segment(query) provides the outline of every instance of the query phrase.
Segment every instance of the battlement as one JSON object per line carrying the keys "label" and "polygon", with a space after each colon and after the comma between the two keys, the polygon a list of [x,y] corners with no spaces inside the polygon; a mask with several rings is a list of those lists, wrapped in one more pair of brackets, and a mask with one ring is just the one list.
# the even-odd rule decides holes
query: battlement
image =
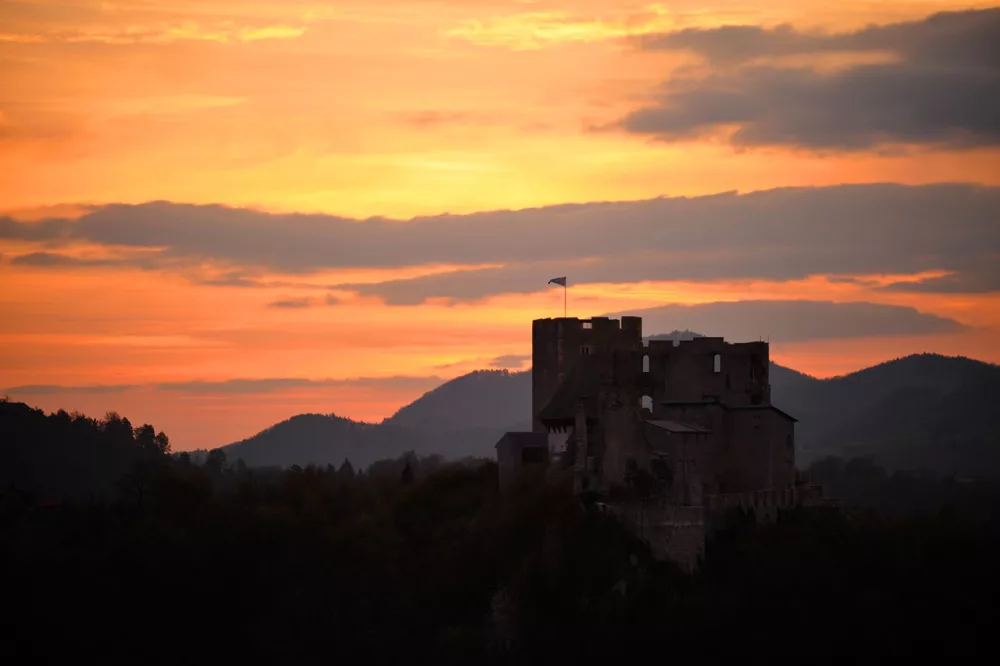
{"label": "battlement", "polygon": [[703,337],[677,342],[670,340],[652,340],[644,350],[643,372],[647,374],[646,382],[655,401],[688,402],[712,400],[732,406],[770,405],[769,362],[769,345],[765,342],[730,343],[719,337]]}
{"label": "battlement", "polygon": [[785,509],[800,506],[808,505],[822,498],[822,490],[816,486],[806,486],[759,490],[743,493],[733,493],[713,495],[706,495],[705,500],[706,508],[710,511],[723,511],[735,508],[744,510],[775,509]]}
{"label": "battlement", "polygon": [[533,330],[558,328],[565,332],[574,331],[591,331],[593,335],[616,335],[616,331],[623,333],[624,337],[641,339],[642,332],[641,325],[642,321],[640,317],[626,317],[620,319],[613,319],[606,317],[593,317],[585,319],[571,317],[537,319],[533,321]]}

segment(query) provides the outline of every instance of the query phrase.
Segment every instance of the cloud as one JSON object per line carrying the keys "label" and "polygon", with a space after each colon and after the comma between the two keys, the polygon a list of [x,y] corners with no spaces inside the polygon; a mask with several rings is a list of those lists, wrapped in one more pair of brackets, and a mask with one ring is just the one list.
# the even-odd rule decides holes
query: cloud
{"label": "cloud", "polygon": [[262,286],[261,282],[250,275],[242,271],[229,271],[224,273],[205,277],[199,277],[192,280],[198,284],[209,286],[216,286],[254,288]]}
{"label": "cloud", "polygon": [[39,241],[52,240],[68,236],[73,228],[73,219],[48,219],[40,221],[25,222],[16,220],[10,217],[2,216],[0,220],[0,239],[31,241]]}
{"label": "cloud", "polygon": [[368,377],[337,379],[275,378],[244,379],[240,378],[217,381],[205,381],[199,380],[141,385],[26,385],[0,389],[0,394],[21,395],[47,395],[65,393],[81,393],[100,394],[119,393],[139,389],[202,394],[249,394],[274,393],[299,389],[350,387],[381,387],[406,390],[429,390],[441,384],[444,380],[436,376],[391,376],[387,377]]}
{"label": "cloud", "polygon": [[463,111],[455,111],[451,112],[428,110],[401,114],[401,118],[404,123],[419,128],[429,128],[439,126],[461,125],[484,122],[485,118],[479,114]]}
{"label": "cloud", "polygon": [[526,363],[531,361],[531,355],[502,355],[493,359],[489,362],[489,366],[493,368],[521,368]]}
{"label": "cloud", "polygon": [[444,380],[435,376],[395,376],[393,377],[378,377],[316,380],[297,378],[232,379],[221,381],[193,381],[162,383],[155,386],[158,390],[194,393],[243,394],[269,393],[304,388],[339,387],[390,387],[398,389],[429,389],[440,385]]}
{"label": "cloud", "polygon": [[1000,253],[987,258],[985,262],[978,266],[971,266],[964,271],[918,281],[897,282],[884,286],[880,290],[896,292],[945,293],[981,293],[1000,292]]}
{"label": "cloud", "polygon": [[695,52],[714,64],[730,65],[744,63],[764,58],[811,54],[853,52],[891,52],[906,60],[975,66],[983,62],[994,68],[1000,66],[1000,55],[994,47],[1000,18],[1000,8],[994,9],[938,13],[922,20],[884,25],[873,25],[847,33],[802,32],[787,24],[769,28],[745,25],[731,25],[712,28],[695,28],[662,34],[648,34],[633,38],[632,43],[647,50],[687,50]]}
{"label": "cloud", "polygon": [[61,43],[72,44],[99,44],[116,46],[141,44],[150,45],[161,45],[187,41],[204,41],[224,44],[253,42],[265,40],[298,38],[305,34],[307,27],[280,24],[236,25],[231,21],[204,23],[183,21],[179,22],[119,26],[93,25],[68,29],[48,30],[37,32],[10,32],[0,33],[0,43],[31,44]]}
{"label": "cloud", "polygon": [[303,309],[311,307],[313,304],[312,300],[308,298],[289,298],[268,303],[268,307],[284,309]]}
{"label": "cloud", "polygon": [[[627,114],[616,126],[627,131],[669,141],[686,139],[735,127],[729,141],[738,146],[782,145],[812,149],[861,149],[893,144],[964,148],[1000,145],[1000,48],[1000,9],[937,14],[919,21],[872,27],[846,34],[802,33],[788,26],[766,29],[750,25],[688,30],[640,38],[635,42],[643,49],[693,50],[717,69],[707,77],[683,76],[665,82],[655,102]],[[894,62],[858,65],[825,74],[809,67],[784,67],[777,63],[761,64],[760,59],[839,52],[888,52],[896,58]]]}
{"label": "cloud", "polygon": [[730,340],[745,341],[761,339],[782,342],[797,342],[811,340],[943,334],[962,332],[966,327],[954,320],[920,312],[914,308],[863,302],[837,303],[821,301],[787,300],[722,302],[693,305],[670,305],[607,315],[616,318],[623,315],[642,316],[644,334],[657,334],[675,330],[695,330],[705,335],[725,337]]}
{"label": "cloud", "polygon": [[11,257],[10,264],[18,266],[29,266],[45,268],[70,267],[103,267],[124,265],[121,260],[104,258],[98,259],[79,258],[57,253],[45,252],[33,252]]}
{"label": "cloud", "polygon": [[538,11],[490,18],[486,20],[471,19],[442,32],[443,36],[464,39],[478,46],[491,47],[502,47],[517,51],[542,49],[547,46],[569,43],[595,42],[651,32],[664,23],[667,18],[663,12],[629,13],[618,12],[599,17],[576,16],[563,12],[552,12]]}
{"label": "cloud", "polygon": [[30,239],[47,245],[76,243],[110,246],[138,267],[195,270],[210,265],[217,275],[249,278],[255,271],[305,275],[331,269],[458,265],[484,267],[372,284],[328,284],[340,290],[379,297],[396,304],[415,304],[431,298],[474,300],[497,294],[540,292],[553,275],[569,275],[572,283],[599,282],[622,283],[645,280],[798,279],[813,275],[913,274],[928,271],[948,271],[967,283],[992,267],[1000,251],[1000,187],[955,184],[914,186],[873,184],[809,188],[786,188],[752,193],[652,199],[646,201],[568,205],[522,210],[419,218],[405,222],[378,218],[360,221],[325,215],[286,215],[217,206],[195,206],[160,202],[133,206],[109,204],[72,221],[18,222],[7,220],[0,222],[0,238]]}
{"label": "cloud", "polygon": [[74,386],[48,385],[21,385],[0,390],[0,393],[19,395],[47,395],[60,393],[75,392],[95,394],[104,394],[124,392],[138,387],[135,385],[96,385]]}

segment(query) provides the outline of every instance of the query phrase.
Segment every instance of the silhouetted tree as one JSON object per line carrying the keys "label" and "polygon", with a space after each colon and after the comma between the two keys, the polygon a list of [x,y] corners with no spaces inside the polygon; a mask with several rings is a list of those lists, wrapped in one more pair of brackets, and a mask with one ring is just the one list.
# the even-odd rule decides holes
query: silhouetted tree
{"label": "silhouetted tree", "polygon": [[342,480],[353,480],[356,476],[354,468],[349,459],[345,459],[337,473]]}
{"label": "silhouetted tree", "polygon": [[208,452],[204,466],[211,474],[220,475],[225,468],[227,460],[227,456],[225,450],[218,448]]}

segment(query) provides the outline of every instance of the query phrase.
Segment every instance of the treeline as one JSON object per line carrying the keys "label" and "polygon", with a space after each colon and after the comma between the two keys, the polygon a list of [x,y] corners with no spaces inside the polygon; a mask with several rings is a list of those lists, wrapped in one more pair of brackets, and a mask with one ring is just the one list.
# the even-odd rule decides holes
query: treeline
{"label": "treeline", "polygon": [[918,471],[886,470],[869,457],[845,459],[831,456],[809,465],[806,476],[813,482],[821,486],[827,496],[839,500],[845,508],[873,510],[892,515],[932,514],[943,509],[969,516],[975,515],[986,519],[1000,504],[1000,480],[993,476],[939,475],[928,470]]}
{"label": "treeline", "polygon": [[0,403],[0,490],[7,494],[18,492],[30,495],[35,501],[50,502],[71,498],[98,498],[112,499],[119,494],[123,482],[131,483],[134,491],[140,482],[144,464],[154,462],[170,451],[169,438],[148,424],[137,427],[116,413],[109,413],[102,419],[93,419],[78,413],[68,413],[62,410],[48,415],[24,404],[2,399]]}
{"label": "treeline", "polygon": [[[76,660],[154,664],[191,662],[433,664],[607,663],[639,659],[753,657],[925,656],[940,650],[973,654],[985,648],[998,578],[995,563],[1000,555],[996,508],[974,483],[955,482],[976,495],[977,512],[956,511],[970,496],[957,494],[932,507],[856,511],[853,498],[845,511],[792,511],[766,527],[736,512],[713,534],[702,567],[691,576],[651,559],[648,549],[611,518],[575,500],[564,488],[527,483],[501,496],[494,462],[459,465],[408,455],[357,470],[350,465],[253,470],[215,450],[199,460],[160,447],[137,459],[113,498],[79,497],[56,505],[27,500],[20,492],[0,496],[0,581],[7,616],[5,648],[23,664]],[[893,476],[874,473],[866,463],[830,462],[830,479],[868,489],[894,484]]]}

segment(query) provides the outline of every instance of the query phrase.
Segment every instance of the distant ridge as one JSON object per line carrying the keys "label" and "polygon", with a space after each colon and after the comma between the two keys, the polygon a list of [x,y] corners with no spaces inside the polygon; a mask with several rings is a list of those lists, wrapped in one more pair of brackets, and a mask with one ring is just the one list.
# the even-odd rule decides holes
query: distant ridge
{"label": "distant ridge", "polygon": [[530,423],[531,397],[531,370],[515,372],[504,370],[478,370],[449,381],[423,395],[412,403],[401,408],[384,422],[393,425],[420,429],[428,432],[435,433],[467,429],[471,427],[505,429],[517,423]]}
{"label": "distant ridge", "polygon": [[[836,378],[820,379],[771,363],[772,402],[797,418],[797,462],[801,468],[827,455],[866,455],[889,467],[904,469],[925,468],[939,473],[1000,474],[1000,420],[1000,366],[961,357],[921,354],[897,359]],[[331,415],[302,415],[276,425],[252,437],[225,447],[230,458],[242,457],[249,465],[339,464],[347,457],[358,467],[411,450],[423,455],[440,454],[450,458],[493,455],[493,445],[504,431],[529,429],[531,376],[530,371],[480,370],[455,378],[430,391],[379,424],[360,423]],[[674,331],[651,339],[689,339],[699,335],[690,331]]]}

